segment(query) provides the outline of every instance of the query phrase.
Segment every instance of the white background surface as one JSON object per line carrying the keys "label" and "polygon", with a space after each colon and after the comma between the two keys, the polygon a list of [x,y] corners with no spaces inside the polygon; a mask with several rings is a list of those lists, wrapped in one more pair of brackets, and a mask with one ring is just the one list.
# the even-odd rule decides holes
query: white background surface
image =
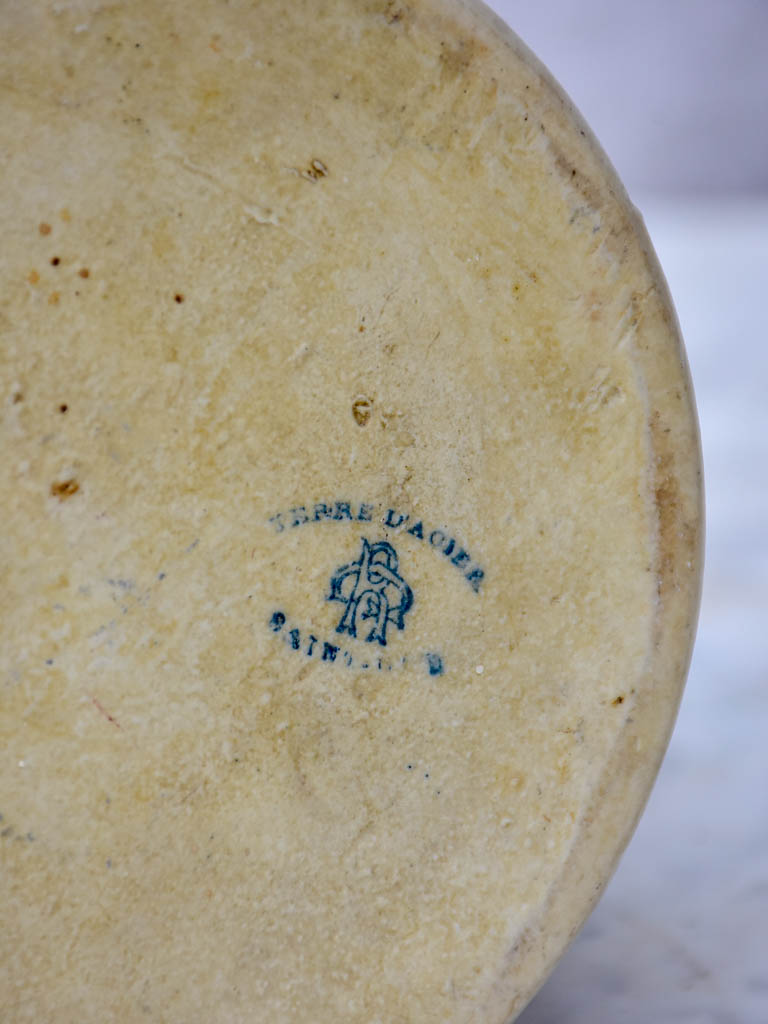
{"label": "white background surface", "polygon": [[688,685],[668,754],[640,825],[596,911],[518,1024],[768,1024],[768,315],[768,0],[648,0],[641,4],[609,0],[494,0],[492,4],[562,83],[602,143],[645,219],[675,300],[689,356],[700,415],[707,496],[707,559],[699,630]]}

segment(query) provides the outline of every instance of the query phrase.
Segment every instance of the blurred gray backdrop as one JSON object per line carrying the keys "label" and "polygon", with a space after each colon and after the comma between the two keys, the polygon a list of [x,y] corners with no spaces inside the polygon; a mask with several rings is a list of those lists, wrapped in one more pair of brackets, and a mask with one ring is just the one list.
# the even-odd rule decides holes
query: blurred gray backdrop
{"label": "blurred gray backdrop", "polygon": [[594,131],[630,193],[768,193],[768,2],[764,0],[535,0],[490,0],[490,6],[507,22],[559,80]]}

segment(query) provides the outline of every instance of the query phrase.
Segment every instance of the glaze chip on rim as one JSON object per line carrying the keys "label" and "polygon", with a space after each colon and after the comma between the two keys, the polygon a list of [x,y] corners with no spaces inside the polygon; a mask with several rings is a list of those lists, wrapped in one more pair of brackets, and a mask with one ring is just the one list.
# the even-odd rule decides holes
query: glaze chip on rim
{"label": "glaze chip on rim", "polygon": [[19,1021],[497,1022],[512,1020],[536,990],[597,899],[641,811],[668,740],[691,652],[701,568],[701,465],[690,381],[671,303],[643,227],[595,140],[543,67],[485,7],[459,0],[206,3],[12,1],[0,11],[0,150],[3,162],[0,343],[3,523],[0,884],[5,909],[0,996]]}

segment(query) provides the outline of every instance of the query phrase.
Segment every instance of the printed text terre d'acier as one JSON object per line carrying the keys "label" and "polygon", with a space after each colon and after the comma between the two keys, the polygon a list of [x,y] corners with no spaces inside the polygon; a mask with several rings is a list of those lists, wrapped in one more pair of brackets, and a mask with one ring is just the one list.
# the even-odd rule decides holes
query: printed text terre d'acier
{"label": "printed text terre d'acier", "polygon": [[462,574],[475,592],[479,592],[485,575],[484,571],[472,558],[469,552],[454,539],[447,530],[433,527],[407,513],[390,508],[385,511],[377,504],[361,502],[335,501],[293,507],[284,512],[279,512],[268,519],[278,534],[304,525],[334,522],[367,523],[380,522],[385,530],[405,533],[423,542],[448,559]]}

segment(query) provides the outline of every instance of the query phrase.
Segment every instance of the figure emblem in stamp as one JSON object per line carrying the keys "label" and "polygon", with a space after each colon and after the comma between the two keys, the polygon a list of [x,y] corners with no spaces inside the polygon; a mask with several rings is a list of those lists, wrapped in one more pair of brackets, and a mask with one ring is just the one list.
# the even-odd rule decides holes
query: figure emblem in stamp
{"label": "figure emblem in stamp", "polygon": [[372,624],[365,641],[386,646],[387,625],[392,621],[400,631],[405,627],[405,615],[413,605],[413,593],[410,587],[399,574],[398,556],[392,545],[385,541],[371,543],[362,537],[362,550],[357,560],[341,566],[331,578],[331,588],[328,600],[340,601],[346,606],[336,629],[338,633],[346,633],[356,638],[358,624],[365,630],[364,620],[372,620]]}

